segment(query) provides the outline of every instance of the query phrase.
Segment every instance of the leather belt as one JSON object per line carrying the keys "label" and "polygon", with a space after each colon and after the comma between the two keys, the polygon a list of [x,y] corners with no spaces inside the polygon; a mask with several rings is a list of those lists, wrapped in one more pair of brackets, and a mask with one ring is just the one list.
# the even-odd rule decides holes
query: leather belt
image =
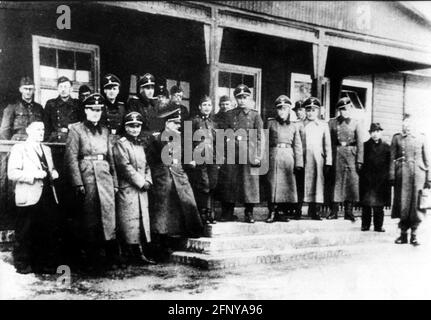
{"label": "leather belt", "polygon": [[65,127],[60,127],[62,128],[57,128],[57,132],[62,133],[68,133],[69,129]]}
{"label": "leather belt", "polygon": [[81,156],[80,159],[83,160],[106,160],[106,156],[102,154],[98,154],[100,155],[93,155]]}
{"label": "leather belt", "polygon": [[291,148],[291,145],[287,143],[279,143],[275,146],[278,148]]}
{"label": "leather belt", "polygon": [[344,146],[342,147],[349,146],[356,146],[356,142],[349,142],[351,143],[344,142],[340,142],[336,145],[339,146]]}

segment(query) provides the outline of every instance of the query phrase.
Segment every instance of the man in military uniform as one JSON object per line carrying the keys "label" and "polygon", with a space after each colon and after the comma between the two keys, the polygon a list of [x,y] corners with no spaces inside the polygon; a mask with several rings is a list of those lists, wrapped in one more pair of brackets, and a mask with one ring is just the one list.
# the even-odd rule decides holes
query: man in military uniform
{"label": "man in military uniform", "polygon": [[27,137],[26,130],[27,127],[30,122],[38,120],[39,121],[43,120],[44,111],[42,106],[34,101],[34,91],[35,89],[33,80],[28,77],[23,77],[20,82],[19,90],[21,94],[20,100],[13,104],[9,104],[4,110],[0,130],[0,139],[9,140],[25,141]]}
{"label": "man in military uniform", "polygon": [[306,114],[307,118],[304,122],[304,142],[303,146],[304,150],[304,202],[308,203],[308,215],[314,220],[321,220],[321,211],[324,201],[325,179],[326,173],[329,171],[332,164],[331,138],[329,128],[327,123],[319,119],[319,114],[321,103],[316,97],[311,97],[305,100],[303,104],[306,110]]}
{"label": "man in military uniform", "polygon": [[81,120],[81,116],[79,108],[79,101],[71,97],[72,81],[66,77],[63,76],[58,79],[58,91],[59,95],[57,98],[48,100],[45,106],[45,127],[46,125],[45,138],[50,142],[66,142],[69,129],[71,124],[79,122]]}
{"label": "man in military uniform", "polygon": [[128,100],[127,107],[127,112],[135,111],[141,113],[144,119],[141,134],[145,137],[145,141],[148,143],[149,136],[155,132],[160,131],[161,127],[161,121],[157,118],[158,110],[156,103],[156,98],[154,98],[155,84],[155,79],[153,75],[149,73],[145,73],[139,80],[137,84],[139,93],[133,96]]}
{"label": "man in military uniform", "polygon": [[215,145],[215,141],[217,125],[210,117],[213,108],[210,97],[204,96],[201,100],[199,107],[199,114],[192,119],[192,127],[193,133],[201,136],[201,140],[193,142],[193,151],[200,154],[201,159],[198,160],[190,175],[192,186],[200,214],[203,222],[207,224],[211,223],[215,223],[214,211],[214,193],[217,185],[218,171],[218,165],[216,164]]}
{"label": "man in military uniform", "polygon": [[399,218],[399,227],[401,231],[400,235],[394,242],[398,244],[403,244],[408,242],[408,230],[411,229],[410,243],[415,246],[419,245],[417,238],[417,230],[424,217],[425,211],[419,209],[418,197],[420,190],[431,187],[430,161],[431,157],[429,144],[424,134],[418,133],[413,122],[411,116],[406,114],[404,115],[402,132],[394,135],[392,141],[390,148],[390,159],[389,178],[390,184],[394,186],[394,197],[391,218]]}
{"label": "man in military uniform", "polygon": [[227,111],[231,110],[233,108],[231,99],[226,95],[224,95],[220,98],[219,103],[219,110],[213,117],[213,119],[221,129],[224,127],[225,120]]}
{"label": "man in military uniform", "polygon": [[105,249],[107,259],[106,264],[115,267],[121,265],[118,246],[116,239],[116,225],[115,194],[118,190],[118,184],[111,144],[107,128],[101,125],[100,122],[104,100],[100,94],[94,93],[84,101],[85,105],[86,120],[72,125],[66,143],[65,162],[72,185],[77,196],[77,202],[81,207],[79,211],[75,213],[75,219],[79,221],[81,242],[87,255],[86,268],[88,272],[100,271],[105,267],[102,263],[102,251]]}
{"label": "man in military uniform", "polygon": [[[222,220],[227,221],[237,220],[233,213],[236,202],[245,203],[245,221],[249,223],[254,223],[253,212],[254,204],[260,202],[259,176],[252,174],[253,167],[259,167],[261,163],[261,156],[259,152],[261,142],[263,125],[262,119],[257,111],[250,108],[250,103],[249,99],[251,92],[249,88],[244,84],[240,84],[234,91],[234,95],[237,101],[238,106],[234,109],[227,112],[226,119],[226,129],[241,130],[235,134],[235,164],[226,164],[223,166],[226,171],[226,179],[223,184],[222,201]],[[255,144],[250,138],[251,134],[247,129],[257,129],[257,140]],[[244,156],[244,152],[246,157],[246,164],[240,164],[239,158]],[[253,150],[243,150],[244,143]]]}
{"label": "man in military uniform", "polygon": [[113,145],[118,138],[119,130],[122,124],[123,118],[126,112],[124,103],[118,99],[118,95],[120,90],[121,83],[120,79],[116,76],[112,74],[108,74],[103,77],[102,82],[103,90],[105,98],[105,102],[106,108],[102,111],[101,123],[108,128]]}
{"label": "man in military uniform", "polygon": [[79,88],[78,92],[79,108],[80,120],[86,119],[85,118],[85,113],[84,109],[85,109],[83,102],[88,96],[92,93],[90,88],[86,85],[81,85]]}
{"label": "man in military uniform", "polygon": [[171,87],[170,92],[170,101],[167,107],[167,110],[173,110],[178,108],[180,109],[181,119],[182,119],[181,126],[183,128],[184,121],[189,119],[189,113],[188,108],[181,104],[183,97],[184,93],[182,87],[178,86],[175,85]]}
{"label": "man in military uniform", "polygon": [[180,109],[165,111],[159,115],[160,119],[165,123],[165,127],[163,131],[154,135],[148,148],[148,159],[151,169],[152,180],[153,184],[152,188],[154,196],[158,201],[154,202],[150,212],[150,218],[151,230],[154,234],[154,239],[163,246],[170,246],[169,241],[169,237],[177,236],[190,237],[201,237],[203,232],[203,227],[202,223],[190,183],[181,163],[181,132],[179,131],[181,123]]}
{"label": "man in military uniform", "polygon": [[[304,181],[305,177],[304,174],[304,170],[300,170],[295,173],[296,181],[297,192],[298,202],[294,211],[294,219],[298,220],[301,219],[302,214],[302,210],[304,195]],[[304,122],[306,118],[306,114],[302,99],[295,102],[295,106],[292,110],[295,112],[297,119],[295,122],[298,128],[300,135],[303,147],[304,159],[305,157],[305,141]]]}
{"label": "man in military uniform", "polygon": [[330,119],[329,124],[330,129],[334,163],[334,181],[331,213],[327,219],[336,219],[338,216],[338,205],[344,202],[345,219],[354,222],[355,218],[353,214],[353,204],[359,202],[359,173],[362,167],[364,154],[363,150],[364,136],[362,125],[359,121],[351,117],[351,113],[353,106],[349,97],[343,97],[337,102],[336,107],[341,113],[338,117]]}

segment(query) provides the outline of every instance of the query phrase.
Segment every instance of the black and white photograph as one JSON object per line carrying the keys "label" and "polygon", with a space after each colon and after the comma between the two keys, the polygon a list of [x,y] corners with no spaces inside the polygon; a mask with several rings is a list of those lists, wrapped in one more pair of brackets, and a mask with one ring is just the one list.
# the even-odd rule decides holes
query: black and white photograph
{"label": "black and white photograph", "polygon": [[156,311],[163,318],[222,318],[226,316],[246,316],[252,319],[268,318],[267,300],[431,300],[431,285],[431,161],[431,1],[0,1],[0,300],[155,300],[169,303]]}

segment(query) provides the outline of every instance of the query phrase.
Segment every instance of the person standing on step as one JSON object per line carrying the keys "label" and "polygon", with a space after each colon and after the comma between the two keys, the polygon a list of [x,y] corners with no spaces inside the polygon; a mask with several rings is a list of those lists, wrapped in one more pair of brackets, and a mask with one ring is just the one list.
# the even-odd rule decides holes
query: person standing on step
{"label": "person standing on step", "polygon": [[[290,121],[290,114],[291,102],[288,96],[282,95],[275,100],[275,106],[277,110],[277,116],[274,118],[268,118],[267,125],[269,132],[269,170],[267,176],[270,191],[268,204],[269,210],[269,215],[265,222],[270,223],[281,220],[279,215],[281,210],[285,210],[287,204],[297,204],[298,199],[297,196],[295,173],[303,170],[303,158],[302,143],[298,127],[294,123]],[[289,221],[287,218],[283,221]]]}
{"label": "person standing on step", "polygon": [[360,176],[360,190],[362,210],[362,222],[361,231],[367,231],[370,229],[372,215],[373,216],[374,226],[374,231],[379,232],[384,232],[383,224],[384,218],[384,206],[389,207],[391,203],[391,187],[389,183],[390,150],[390,146],[381,139],[383,129],[379,123],[372,123],[369,132],[371,137],[368,141],[364,143],[364,162]]}
{"label": "person standing on step", "polygon": [[147,264],[155,263],[145,256],[146,244],[151,242],[150,223],[148,205],[148,196],[147,191],[152,187],[152,180],[151,173],[140,134],[143,122],[143,118],[141,114],[137,112],[131,112],[126,115],[123,121],[121,132],[122,136],[113,147],[113,151],[118,179],[119,189],[117,196],[117,205],[118,227],[121,237],[126,243],[128,256],[131,262]]}
{"label": "person standing on step", "polygon": [[328,124],[330,129],[334,162],[334,184],[332,187],[333,192],[331,214],[326,218],[331,219],[338,219],[338,206],[344,203],[344,218],[355,223],[355,218],[353,214],[353,204],[360,202],[359,193],[359,173],[362,167],[363,161],[363,150],[364,136],[362,124],[359,120],[352,118],[351,114],[354,107],[349,97],[343,97],[336,103],[336,109],[341,113],[338,117],[330,119]]}
{"label": "person standing on step", "polygon": [[206,224],[211,224],[215,223],[214,202],[214,195],[217,184],[219,166],[216,162],[216,153],[215,142],[217,125],[210,116],[213,109],[211,98],[206,95],[200,99],[199,110],[199,114],[192,119],[192,128],[194,135],[200,135],[201,141],[193,141],[193,155],[194,167],[191,171],[190,177],[192,186],[197,204],[202,220]]}
{"label": "person standing on step", "polygon": [[26,129],[27,140],[23,143],[16,144],[12,147],[8,163],[8,170],[7,175],[9,180],[16,182],[15,189],[15,201],[17,208],[17,216],[15,230],[15,240],[13,252],[14,264],[18,273],[47,273],[54,274],[61,263],[58,259],[60,246],[58,201],[53,181],[60,177],[54,167],[50,148],[41,144],[44,137],[44,124],[40,119],[29,123]]}
{"label": "person standing on step", "polygon": [[[226,174],[226,178],[223,183],[222,198],[222,215],[221,219],[224,221],[233,221],[237,219],[234,213],[235,203],[244,203],[245,207],[245,222],[254,223],[253,210],[255,204],[260,202],[259,175],[253,174],[252,169],[257,169],[261,164],[262,155],[260,151],[262,142],[264,137],[262,137],[263,122],[258,112],[251,107],[252,100],[250,102],[251,91],[245,84],[239,84],[234,91],[234,95],[237,102],[237,107],[227,112],[225,129],[232,129],[235,133],[235,139],[234,143],[235,151],[235,164],[226,164],[222,167]],[[251,129],[255,130],[256,134],[253,138]],[[244,145],[251,149],[250,150],[244,149]]]}
{"label": "person standing on step", "polygon": [[328,125],[327,123],[319,119],[319,115],[321,104],[319,100],[313,96],[304,101],[303,105],[306,111],[306,119],[304,122],[304,150],[305,148],[304,165],[305,176],[304,183],[304,202],[308,203],[308,215],[314,220],[321,220],[321,208],[324,201],[325,177],[325,173],[330,170],[332,163],[332,159],[331,138]]}
{"label": "person standing on step", "polygon": [[8,105],[4,110],[0,128],[0,139],[20,141],[25,141],[27,137],[26,129],[29,123],[35,120],[43,120],[44,110],[42,106],[34,101],[34,96],[35,88],[33,80],[29,77],[23,77],[20,81],[19,90],[21,97],[16,103]]}
{"label": "person standing on step", "polygon": [[418,197],[419,193],[422,189],[431,187],[430,162],[430,147],[425,135],[418,132],[409,114],[404,115],[402,132],[394,135],[392,141],[390,148],[390,167],[389,176],[390,182],[394,187],[394,198],[392,208],[392,218],[400,218],[399,227],[401,231],[400,235],[394,243],[403,244],[408,242],[408,230],[411,230],[410,244],[417,246],[420,243],[417,239],[417,230],[424,216],[424,212],[419,210]]}
{"label": "person standing on step", "polygon": [[81,121],[83,115],[79,108],[80,105],[78,100],[71,97],[72,85],[72,81],[64,76],[59,77],[57,82],[59,95],[57,98],[48,100],[45,106],[44,114],[45,130],[45,140],[49,142],[55,142],[62,143],[66,142],[70,126],[70,125]]}
{"label": "person standing on step", "polygon": [[200,237],[203,233],[203,226],[190,183],[181,163],[182,152],[181,133],[181,121],[180,108],[173,110],[169,110],[160,114],[159,118],[165,122],[165,127],[163,131],[155,135],[152,139],[148,149],[148,158],[151,170],[153,184],[152,189],[154,199],[158,199],[153,204],[150,213],[151,230],[154,234],[156,241],[167,249],[172,246],[169,243],[169,237]]}
{"label": "person standing on step", "polygon": [[124,103],[118,99],[119,91],[120,93],[121,82],[119,78],[113,74],[106,74],[102,80],[102,84],[104,95],[106,108],[104,108],[102,113],[101,122],[109,131],[111,142],[113,146],[117,140],[118,140],[119,136],[118,132],[122,124],[122,122],[126,112]]}
{"label": "person standing on step", "polygon": [[[102,272],[108,265],[115,268],[123,266],[119,254],[119,248],[116,238],[116,226],[115,195],[118,191],[118,185],[111,145],[108,129],[100,124],[102,110],[105,106],[103,96],[95,92],[84,101],[85,107],[86,120],[72,125],[66,143],[65,164],[81,208],[80,212],[76,212],[75,218],[79,220],[81,240],[84,244],[84,250],[87,256],[87,265],[83,267],[89,272]],[[106,264],[102,260],[104,250],[107,258]]]}

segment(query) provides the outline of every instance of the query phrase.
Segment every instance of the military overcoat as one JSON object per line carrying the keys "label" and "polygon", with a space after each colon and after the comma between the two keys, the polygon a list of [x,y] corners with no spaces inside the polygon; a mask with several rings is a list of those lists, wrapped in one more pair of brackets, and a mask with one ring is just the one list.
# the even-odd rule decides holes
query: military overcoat
{"label": "military overcoat", "polygon": [[83,232],[83,236],[89,241],[96,241],[100,240],[99,234],[102,232],[104,240],[108,240],[115,239],[116,218],[115,211],[115,202],[114,187],[118,187],[114,161],[112,153],[112,147],[109,138],[108,128],[101,127],[101,131],[92,131],[87,121],[71,125],[66,144],[65,161],[72,187],[85,186],[85,194],[82,205],[83,213],[75,213],[81,217],[81,228]]}
{"label": "military overcoat", "polygon": [[425,182],[430,179],[428,172],[430,164],[430,159],[429,146],[426,137],[422,134],[400,134],[394,134],[390,148],[390,164],[389,179],[395,181],[394,192],[394,199],[392,209],[392,218],[401,218],[401,220],[408,220],[413,223],[419,223],[423,217],[423,213],[418,210],[418,192],[423,189]]}
{"label": "military overcoat", "polygon": [[142,238],[141,231],[143,231],[147,242],[151,241],[149,212],[148,207],[148,195],[147,191],[141,189],[147,181],[151,186],[152,182],[151,173],[141,139],[136,139],[121,137],[113,147],[113,152],[115,161],[119,187],[117,195],[117,203],[118,225],[120,233],[126,242],[130,244],[139,244]]}

